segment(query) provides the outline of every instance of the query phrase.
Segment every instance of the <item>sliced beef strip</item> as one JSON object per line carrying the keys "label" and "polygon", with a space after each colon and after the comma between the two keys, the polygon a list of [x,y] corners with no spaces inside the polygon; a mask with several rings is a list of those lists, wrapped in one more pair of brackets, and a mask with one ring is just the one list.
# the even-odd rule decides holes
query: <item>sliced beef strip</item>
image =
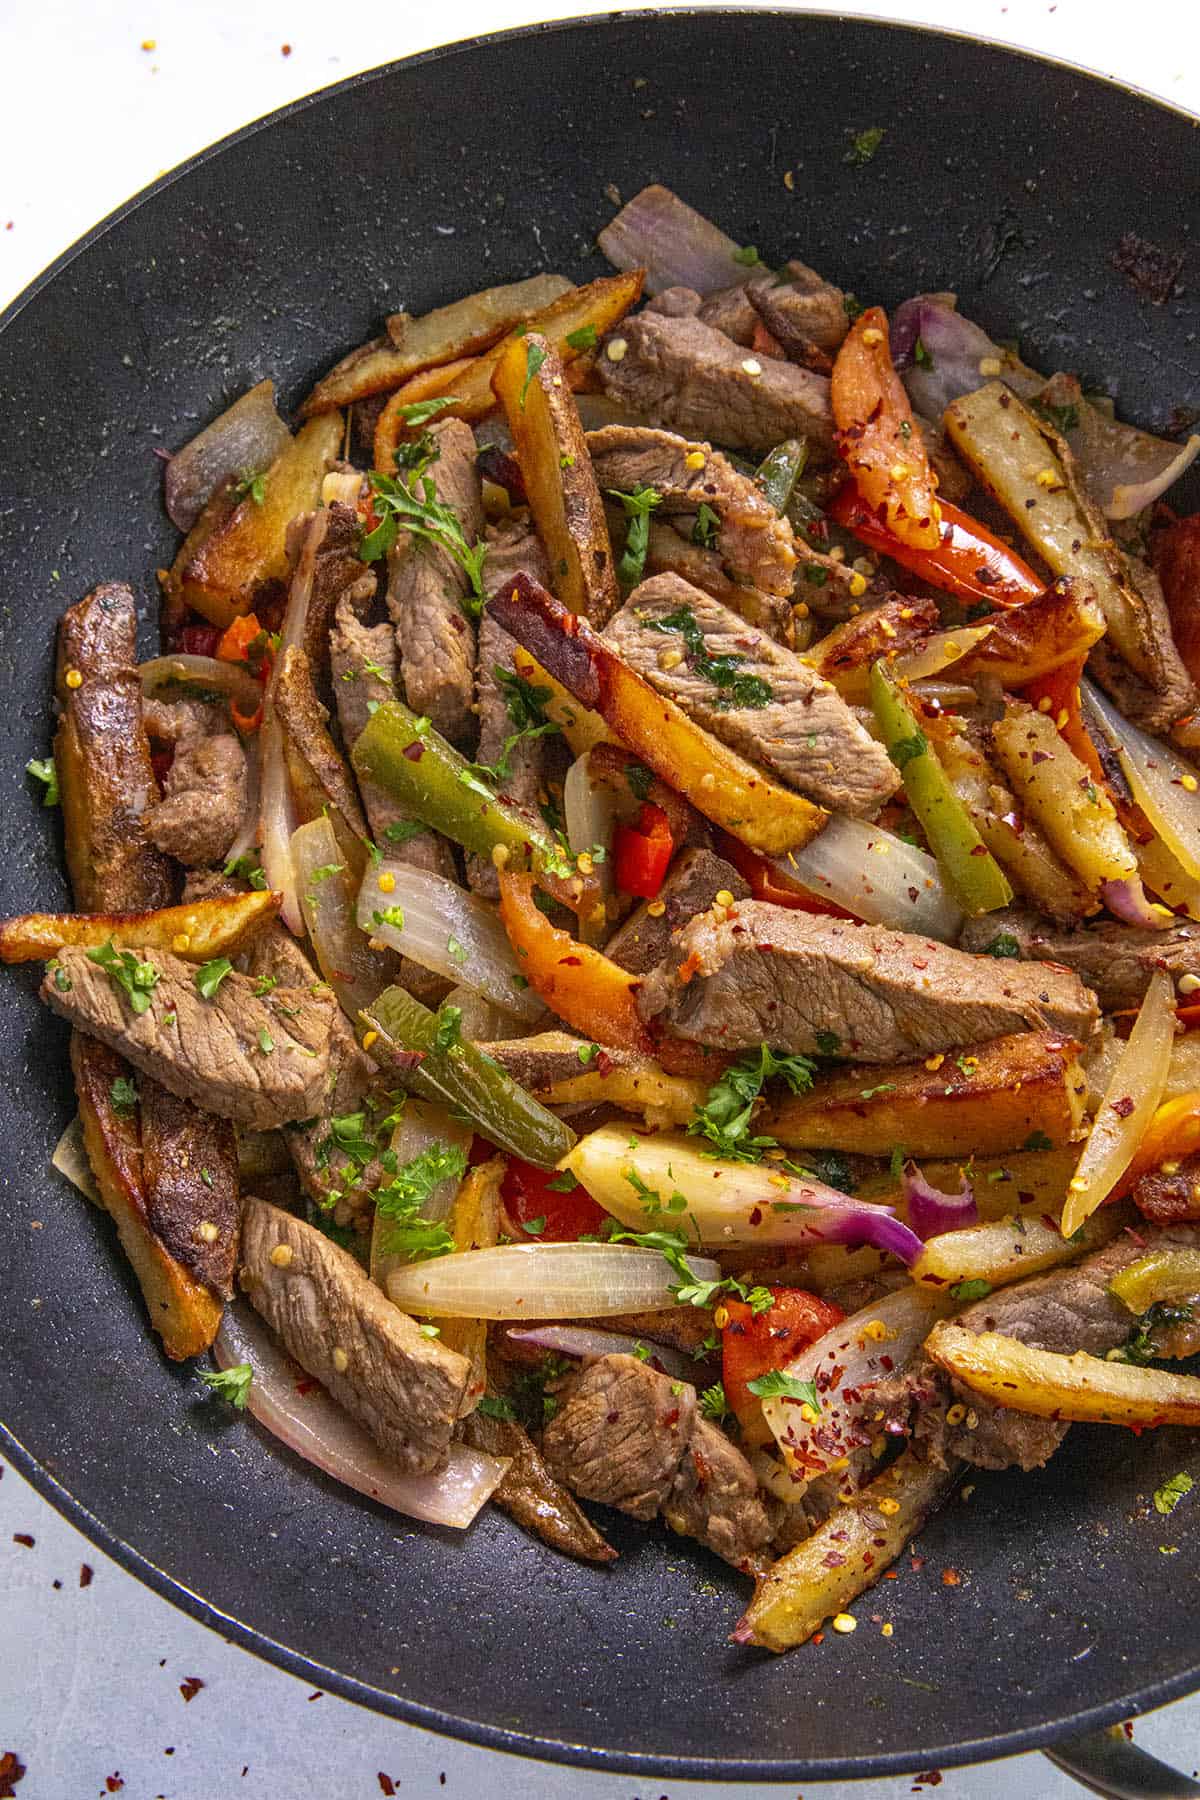
{"label": "sliced beef strip", "polygon": [[694,316],[701,312],[703,304],[701,296],[694,290],[685,286],[677,285],[663,290],[647,302],[644,310],[657,312],[669,317]]}
{"label": "sliced beef strip", "polygon": [[703,503],[719,515],[717,551],[731,575],[768,594],[790,596],[796,565],[796,548],[790,524],[779,517],[753,481],[707,443],[693,442],[672,432],[645,427],[611,425],[588,433],[586,439],[598,485],[605,491],[631,492],[638,487],[653,487],[660,497],[659,515],[696,514]]}
{"label": "sliced beef strip", "polygon": [[148,1223],[161,1243],[189,1272],[226,1300],[231,1296],[237,1255],[240,1212],[238,1153],[234,1127],[170,1093],[157,1082],[147,1080],[139,1085],[139,1108]]}
{"label": "sliced beef strip", "polygon": [[[476,633],[462,606],[470,588],[466,572],[446,551],[416,541],[404,532],[390,554],[387,605],[397,631],[404,696],[412,710],[429,717],[436,728],[455,743],[464,744],[473,738],[473,697]],[[474,544],[483,532],[482,487],[475,460],[477,447],[469,425],[450,419],[429,427],[439,454],[424,478],[432,480],[439,501],[453,510],[468,544]]]}
{"label": "sliced beef strip", "polygon": [[[827,808],[854,816],[874,816],[899,785],[899,775],[882,746],[873,738],[833,686],[793,652],[748,625],[739,615],[676,575],[665,574],[642,583],[604,629],[603,636],[629,665],[719,740]],[[770,696],[763,705],[739,705],[694,663],[679,629],[663,628],[665,620],[689,617],[700,630],[708,657],[727,659],[736,676],[765,683]]]}
{"label": "sliced beef strip", "polygon": [[753,342],[756,328],[760,322],[760,315],[749,295],[747,283],[736,286],[717,290],[705,297],[693,314],[702,322],[744,348],[749,348]]}
{"label": "sliced beef strip", "polygon": [[516,1420],[477,1410],[464,1421],[463,1436],[467,1443],[492,1455],[511,1458],[510,1467],[491,1497],[494,1503],[542,1541],[565,1554],[596,1563],[614,1562],[617,1554],[587,1518],[570,1492],[552,1477],[536,1445]]}
{"label": "sliced beef strip", "polygon": [[664,962],[644,980],[638,998],[642,1016],[689,1040],[731,1050],[754,1048],[766,1041],[778,1050],[841,1056],[855,1062],[891,1062],[942,1052],[1021,1030],[1055,1028],[1085,1043],[1095,1029],[1099,1012],[1093,995],[1067,970],[970,955],[931,940],[753,901],[697,918],[674,936]]}
{"label": "sliced beef strip", "polygon": [[[549,1090],[561,1082],[575,1078],[586,1072],[586,1066],[580,1061],[579,1052],[588,1048],[589,1041],[561,1030],[547,1030],[522,1038],[481,1042],[478,1047],[497,1062],[521,1086],[536,1094]],[[640,1060],[635,1053],[609,1049],[600,1053],[607,1058],[607,1066],[634,1066]]]}
{"label": "sliced beef strip", "polygon": [[1096,994],[1103,1012],[1119,1011],[1140,1004],[1155,970],[1164,968],[1176,982],[1185,975],[1200,976],[1200,925],[1183,919],[1160,931],[1113,923],[1086,925],[1073,929],[1056,927],[1029,910],[1010,908],[966,922],[960,940],[963,949],[984,954],[998,940],[1015,942],[1022,958],[1059,964],[1073,971]]}
{"label": "sliced beef strip", "polygon": [[718,893],[729,892],[737,901],[750,898],[750,887],[732,864],[708,849],[698,848],[686,851],[675,860],[653,904],[664,909],[652,914],[644,901],[617,930],[606,945],[605,955],[632,974],[644,975],[657,966],[666,955],[672,933],[711,908]]}
{"label": "sliced beef strip", "polygon": [[[674,573],[723,602],[752,626],[762,630],[781,643],[794,643],[793,603],[790,596],[773,595],[734,580],[726,571],[719,552],[692,541],[686,516],[680,516],[678,523],[650,518],[645,574]],[[610,532],[619,541],[619,519],[610,519]]]}
{"label": "sliced beef strip", "polygon": [[252,979],[234,971],[226,976],[210,1001],[201,997],[195,982],[196,967],[160,950],[136,955],[152,963],[159,976],[144,1013],[134,1014],[125,994],[83,948],[70,947],[58,954],[58,972],[71,984],[64,990],[54,975],[45,977],[40,995],[53,1009],[79,1028],[119,1051],[128,1061],[182,1099],[254,1129],[267,1129],[314,1115],[320,1103],[329,1069],[331,1032],[336,1003],[330,993],[282,987],[263,997],[256,996]]}
{"label": "sliced beef strip", "polygon": [[[102,584],[64,614],[59,631],[55,692],[62,710],[55,741],[55,758],[60,783],[68,865],[76,906],[85,911],[136,911],[169,905],[175,888],[171,862],[144,832],[145,813],[160,799],[143,722],[143,699],[136,654],[137,619],[133,592],[124,584]],[[67,685],[68,672],[83,677],[78,686]]]}
{"label": "sliced beef strip", "polygon": [[697,1414],[695,1389],[690,1384],[674,1381],[632,1356],[608,1355],[593,1360],[569,1380],[544,1435],[543,1452],[553,1474],[584,1497],[613,1505],[639,1519],[650,1520],[661,1512],[674,1530],[696,1537],[736,1566],[745,1568],[772,1535],[752,1471],[740,1451]]}
{"label": "sliced beef strip", "polygon": [[174,755],[165,780],[162,799],[151,805],[144,815],[144,829],[152,842],[187,868],[208,868],[222,863],[242,823],[247,803],[247,765],[244,751],[223,710],[191,699],[167,704],[156,700],[145,703],[144,716],[149,736],[174,746]]}
{"label": "sliced beef strip", "polygon": [[247,1197],[243,1210],[241,1284],[255,1308],[282,1340],[287,1350],[378,1443],[402,1472],[427,1473],[443,1468],[470,1372],[465,1357],[422,1334],[414,1321],[389,1302],[352,1257],[314,1227],[257,1198]]}
{"label": "sliced beef strip", "polygon": [[311,664],[305,650],[289,645],[278,664],[271,689],[271,703],[282,731],[293,791],[302,801],[301,817],[326,813],[341,833],[360,842],[367,837],[367,824],[354,780],[328,730],[328,712],[317,696]]}
{"label": "sliced beef strip", "polygon": [[[1069,1267],[1058,1269],[1002,1289],[965,1308],[955,1322],[974,1332],[996,1332],[1042,1350],[1068,1355],[1081,1351],[1101,1358],[1126,1341],[1136,1321],[1127,1308],[1108,1291],[1113,1277],[1121,1270],[1157,1248],[1200,1246],[1200,1224],[1182,1224],[1123,1233],[1096,1253]],[[927,1457],[945,1467],[960,1457],[980,1467],[999,1469],[1015,1465],[1027,1470],[1042,1465],[1061,1443],[1069,1423],[1024,1415],[992,1404],[961,1383],[951,1380],[932,1362],[925,1360],[877,1391],[889,1431],[912,1429],[915,1446]],[[1170,1354],[1184,1358],[1200,1349],[1199,1320],[1176,1330]],[[946,1411],[957,1402],[966,1407],[965,1415],[952,1425]]]}
{"label": "sliced beef strip", "polygon": [[1142,1216],[1155,1224],[1165,1225],[1200,1219],[1200,1152],[1172,1162],[1169,1170],[1165,1167],[1142,1176],[1133,1187],[1131,1198]]}
{"label": "sliced beef strip", "polygon": [[[595,370],[607,395],[680,431],[751,451],[764,452],[788,438],[805,438],[814,457],[827,457],[832,451],[832,425],[828,379],[787,362],[754,356],[699,318],[670,318],[646,312],[624,321],[602,346]],[[625,347],[615,361],[611,352],[622,342]]]}
{"label": "sliced beef strip", "polygon": [[375,574],[360,560],[359,549],[362,528],[354,508],[341,502],[318,509],[307,523],[293,580],[311,585],[301,648],[305,651],[315,679],[320,683],[328,666],[330,629],[339,601],[350,592],[373,596],[377,583]]}
{"label": "sliced beef strip", "polygon": [[745,291],[759,317],[790,357],[808,367],[828,375],[834,357],[849,328],[844,293],[798,260],[789,262],[779,276],[763,276],[748,284]]}

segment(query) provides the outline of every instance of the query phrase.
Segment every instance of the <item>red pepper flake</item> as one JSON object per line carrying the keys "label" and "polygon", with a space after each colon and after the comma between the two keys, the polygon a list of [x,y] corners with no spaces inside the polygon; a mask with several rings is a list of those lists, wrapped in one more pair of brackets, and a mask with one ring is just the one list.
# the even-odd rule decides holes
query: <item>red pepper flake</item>
{"label": "red pepper flake", "polygon": [[1121,1728],[1129,1741],[1133,1741],[1134,1735],[1134,1725],[1132,1720],[1126,1720],[1121,1722]]}
{"label": "red pepper flake", "polygon": [[1134,1109],[1134,1102],[1131,1096],[1126,1095],[1111,1103],[1112,1110],[1121,1118],[1128,1118]]}
{"label": "red pepper flake", "polygon": [[0,1800],[14,1800],[15,1786],[21,1782],[27,1770],[14,1751],[5,1751],[0,1757]]}
{"label": "red pepper flake", "polygon": [[419,762],[425,753],[425,746],[419,741],[414,741],[405,748],[402,753],[405,758],[413,762]]}
{"label": "red pepper flake", "polygon": [[749,1222],[751,1226],[756,1226],[762,1222],[763,1215],[761,1207],[755,1205],[749,1216]]}
{"label": "red pepper flake", "polygon": [[189,1677],[180,1685],[179,1690],[185,1702],[190,1702],[200,1690],[204,1688],[206,1684],[201,1678]]}
{"label": "red pepper flake", "polygon": [[35,1540],[33,1536],[27,1533],[15,1533],[12,1540],[19,1545],[31,1549],[35,1546]]}
{"label": "red pepper flake", "polygon": [[120,1776],[118,1771],[106,1778],[106,1788],[109,1793],[116,1793],[120,1791],[124,1788],[125,1784],[124,1780]]}
{"label": "red pepper flake", "polygon": [[600,1050],[597,1054],[594,1065],[596,1071],[601,1078],[605,1077],[610,1074],[615,1065],[611,1056],[605,1050]]}
{"label": "red pepper flake", "polygon": [[310,1703],[318,1700],[323,1697],[323,1690],[314,1690],[307,1698]]}
{"label": "red pepper flake", "polygon": [[305,1377],[295,1383],[295,1392],[301,1397],[305,1397],[316,1388],[319,1384],[310,1378]]}
{"label": "red pepper flake", "polygon": [[910,1565],[914,1573],[919,1572],[923,1569],[925,1561],[924,1557],[914,1555],[911,1559]]}
{"label": "red pepper flake", "polygon": [[614,1424],[618,1422],[620,1418],[620,1413],[618,1409],[610,1412],[606,1415],[606,1422],[610,1424]]}
{"label": "red pepper flake", "polygon": [[935,1787],[941,1784],[943,1780],[943,1774],[935,1768],[916,1775],[911,1792],[918,1793],[927,1787]]}
{"label": "red pepper flake", "polygon": [[886,1570],[884,1578],[889,1580],[894,1581],[899,1579],[898,1573],[895,1569],[891,1569],[887,1571]]}
{"label": "red pepper flake", "polygon": [[80,1567],[79,1582],[79,1587],[82,1589],[88,1587],[93,1580],[94,1572],[91,1566],[83,1562]]}
{"label": "red pepper flake", "polygon": [[285,58],[290,56],[292,53],[292,45],[289,43],[285,43],[281,45],[281,53]]}
{"label": "red pepper flake", "polygon": [[990,854],[989,850],[985,844],[981,842],[971,847],[970,856],[986,856]]}
{"label": "red pepper flake", "polygon": [[962,1576],[954,1567],[948,1567],[942,1570],[942,1583],[948,1587],[955,1587],[962,1584]]}
{"label": "red pepper flake", "polygon": [[395,1786],[390,1776],[381,1771],[377,1775],[377,1779],[382,1793],[386,1796],[394,1796],[396,1792]]}

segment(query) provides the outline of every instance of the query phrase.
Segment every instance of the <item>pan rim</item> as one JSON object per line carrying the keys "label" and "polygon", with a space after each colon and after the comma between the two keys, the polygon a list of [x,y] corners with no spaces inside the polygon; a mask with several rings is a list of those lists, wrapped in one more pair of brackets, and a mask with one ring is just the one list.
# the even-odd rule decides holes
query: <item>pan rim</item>
{"label": "pan rim", "polygon": [[[149,1555],[124,1539],[67,1488],[0,1420],[0,1452],[55,1510],[129,1574],[196,1621],[278,1668],[375,1712],[478,1747],[552,1763],[616,1773],[688,1780],[788,1781],[843,1780],[905,1774],[921,1768],[962,1766],[1022,1754],[1161,1706],[1200,1687],[1200,1662],[1115,1698],[1039,1725],[922,1749],[817,1759],[774,1759],[686,1756],[619,1750],[494,1725],[399,1695],[316,1661],[224,1611],[160,1567]],[[0,311],[0,337],[39,294],[129,215],[229,149],[337,95],[389,79],[399,70],[429,64],[486,46],[574,31],[604,31],[625,22],[758,18],[801,23],[820,21],[883,28],[929,41],[979,45],[1010,58],[1063,71],[1088,84],[1098,83],[1190,124],[1200,126],[1200,116],[1156,94],[1068,59],[948,26],[923,25],[873,14],[818,12],[806,7],[764,6],[749,4],[632,7],[615,12],[575,16],[471,36],[399,58],[324,86],[239,127],[195,153],[124,201],[68,246]]]}

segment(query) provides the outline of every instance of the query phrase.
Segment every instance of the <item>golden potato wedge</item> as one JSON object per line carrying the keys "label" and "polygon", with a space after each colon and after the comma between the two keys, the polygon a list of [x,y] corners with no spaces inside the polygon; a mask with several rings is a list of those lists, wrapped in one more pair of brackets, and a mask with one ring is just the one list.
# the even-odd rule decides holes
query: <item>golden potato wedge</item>
{"label": "golden potato wedge", "polygon": [[132,1073],[122,1058],[98,1041],[76,1033],[72,1036],[71,1051],[84,1143],[102,1203],[113,1218],[124,1251],[138,1277],[153,1324],[169,1357],[179,1361],[200,1354],[211,1345],[221,1320],[222,1303],[167,1250],[149,1223],[137,1121],[133,1114],[117,1113],[112,1100],[113,1082]]}
{"label": "golden potato wedge", "polygon": [[762,1115],[755,1125],[788,1147],[840,1149],[887,1156],[898,1143],[912,1156],[972,1156],[1020,1149],[1033,1136],[1048,1140],[1047,1147],[1069,1144],[1080,1136],[1089,1084],[1075,1057],[1078,1046],[1055,1032],[1028,1032],[998,1038],[956,1057],[931,1057],[927,1061],[848,1071],[820,1079],[808,1094],[789,1095]]}
{"label": "golden potato wedge", "polygon": [[1093,781],[1089,771],[1067,746],[1050,717],[1021,701],[1008,700],[1004,716],[992,726],[992,742],[1020,807],[1027,809],[1059,856],[1077,873],[1095,895],[1106,880],[1125,881],[1138,878],[1137,859],[1106,792]]}
{"label": "golden potato wedge", "polygon": [[160,797],[142,721],[142,686],[136,667],[136,607],[131,589],[121,584],[103,584],[63,615],[59,635],[55,694],[62,709],[54,750],[62,803],[66,857],[76,905],[88,911],[119,911],[167,906],[173,894],[172,863],[142,832],[141,814]]}
{"label": "golden potato wedge", "polygon": [[[583,287],[570,289],[528,319],[527,330],[543,334],[556,350],[565,368],[565,378],[570,384],[574,367],[583,358],[582,339],[593,341],[610,330],[641,297],[642,271],[601,278]],[[492,377],[504,347],[503,343],[476,357],[468,368],[448,377],[433,369],[398,391],[390,405],[394,407],[440,394],[453,395],[455,400],[438,417],[458,417],[471,422],[483,418],[496,409],[497,401],[492,389]]]}
{"label": "golden potato wedge", "polygon": [[[1079,1159],[1076,1145],[1058,1149],[1024,1151],[1009,1155],[921,1161],[922,1173],[933,1186],[950,1192],[958,1188],[965,1165],[974,1188],[980,1217],[986,1222],[1017,1213],[1029,1217],[1046,1213],[1057,1217],[1065,1200],[1068,1183]],[[864,1181],[855,1192],[862,1199],[895,1206],[901,1217],[908,1217],[900,1175],[889,1174]]]}
{"label": "golden potato wedge", "polygon": [[[457,1251],[491,1249],[497,1244],[499,1232],[500,1188],[507,1164],[504,1156],[498,1155],[486,1162],[469,1169],[461,1182],[447,1219],[447,1226]],[[441,1343],[466,1357],[471,1369],[461,1409],[462,1417],[474,1411],[487,1388],[487,1321],[480,1319],[448,1317],[439,1320]]]}
{"label": "golden potato wedge", "polygon": [[265,473],[261,503],[248,493],[199,545],[190,551],[187,542],[171,573],[170,585],[179,598],[221,628],[252,609],[259,592],[270,582],[287,580],[289,570],[286,546],[286,529],[294,517],[319,505],[325,472],[339,452],[342,435],[341,415],[328,412],[306,424]]}
{"label": "golden potato wedge", "polygon": [[301,407],[301,417],[308,418],[397,387],[419,371],[477,355],[572,288],[563,276],[545,274],[483,290],[418,317],[394,314],[388,323],[389,335],[362,346],[348,354],[318,384]]}
{"label": "golden potato wedge", "polygon": [[992,675],[1005,687],[1018,687],[1066,664],[1078,661],[1104,634],[1107,621],[1088,582],[1063,577],[1053,583],[1042,596],[1022,606],[997,610],[987,622],[992,628],[986,640],[968,652],[956,666],[955,675],[968,683],[979,675]]}
{"label": "golden potato wedge", "polygon": [[558,725],[574,757],[583,755],[600,743],[614,743],[615,739],[608,725],[599,714],[580,705],[566,687],[547,672],[524,648],[517,646],[513,654],[513,669],[524,679],[548,691],[548,697],[541,701],[546,717]]}
{"label": "golden potato wedge", "polygon": [[404,383],[384,406],[376,423],[372,448],[373,467],[379,472],[390,476],[396,472],[395,454],[400,442],[417,434],[421,428],[409,425],[408,408],[422,401],[453,393],[456,381],[472,367],[474,358],[468,357],[420,372]]}
{"label": "golden potato wedge", "polygon": [[562,362],[554,346],[541,332],[531,331],[522,338],[509,339],[501,349],[492,377],[492,390],[503,405],[524,480],[532,514],[553,571],[554,592],[567,608],[600,629],[621,603],[602,502],[575,403],[564,380]]}
{"label": "golden potato wedge", "polygon": [[868,669],[879,656],[914,649],[931,630],[937,630],[939,615],[935,604],[926,598],[894,596],[880,604],[867,607],[820,638],[804,658],[845,697],[869,704]]}
{"label": "golden potato wedge", "polygon": [[221,956],[234,956],[279,910],[281,896],[270,891],[254,891],[137,913],[55,914],[25,914],[0,921],[0,962],[15,963],[50,959],[66,946],[98,946],[111,942],[119,946],[172,951],[197,964]]}
{"label": "golden potato wedge", "polygon": [[690,1077],[670,1074],[654,1063],[636,1060],[629,1064],[615,1063],[603,1075],[594,1068],[532,1089],[536,1097],[553,1107],[587,1103],[612,1105],[625,1112],[641,1116],[652,1129],[688,1125],[697,1107],[705,1103],[710,1083]]}
{"label": "golden potato wedge", "polygon": [[1127,1207],[1104,1207],[1090,1217],[1072,1239],[1063,1238],[1055,1214],[1014,1214],[930,1238],[911,1273],[914,1280],[937,1290],[965,1282],[983,1281],[995,1288],[1069,1262],[1103,1247],[1136,1217]]}
{"label": "golden potato wedge", "polygon": [[827,821],[828,814],[794,792],[772,782],[761,771],[699,727],[669,698],[659,694],[589,629],[523,571],[488,604],[493,616],[584,706],[600,713],[619,741],[686,798],[708,819],[754,849],[775,855],[809,842]]}
{"label": "golden potato wedge", "polygon": [[847,1502],[839,1505],[810,1537],[780,1558],[757,1583],[753,1599],[732,1633],[733,1641],[782,1652],[807,1641],[829,1616],[841,1613],[885,1571],[955,1485],[962,1465],[944,1469],[919,1461],[907,1450],[892,1466]]}
{"label": "golden potato wedge", "polygon": [[1067,1421],[1113,1423],[1141,1428],[1165,1424],[1200,1425],[1200,1378],[1148,1367],[1106,1360],[1080,1352],[1070,1356],[1041,1350],[995,1332],[976,1333],[949,1321],[937,1324],[926,1341],[926,1351],[935,1362],[971,1390],[995,1404],[1033,1416]]}

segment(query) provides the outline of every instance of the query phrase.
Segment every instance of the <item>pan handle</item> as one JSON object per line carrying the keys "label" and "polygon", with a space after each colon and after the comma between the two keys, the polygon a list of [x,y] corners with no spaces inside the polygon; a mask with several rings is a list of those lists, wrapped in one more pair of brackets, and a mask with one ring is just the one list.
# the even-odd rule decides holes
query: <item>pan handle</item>
{"label": "pan handle", "polygon": [[1103,1729],[1055,1744],[1044,1751],[1049,1760],[1089,1790],[1107,1800],[1200,1800],[1200,1785],[1133,1744],[1122,1734]]}

